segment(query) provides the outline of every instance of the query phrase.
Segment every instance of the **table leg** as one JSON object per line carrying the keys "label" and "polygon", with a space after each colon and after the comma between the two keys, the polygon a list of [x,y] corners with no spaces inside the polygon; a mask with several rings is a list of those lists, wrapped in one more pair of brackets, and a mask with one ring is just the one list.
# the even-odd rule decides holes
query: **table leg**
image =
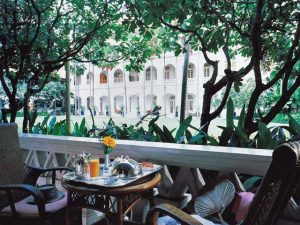
{"label": "table leg", "polygon": [[82,225],[82,209],[80,208],[67,208],[66,213],[66,225]]}
{"label": "table leg", "polygon": [[117,203],[117,218],[118,216],[117,221],[117,225],[123,225],[123,221],[124,217],[123,212],[123,202],[122,198],[118,198]]}

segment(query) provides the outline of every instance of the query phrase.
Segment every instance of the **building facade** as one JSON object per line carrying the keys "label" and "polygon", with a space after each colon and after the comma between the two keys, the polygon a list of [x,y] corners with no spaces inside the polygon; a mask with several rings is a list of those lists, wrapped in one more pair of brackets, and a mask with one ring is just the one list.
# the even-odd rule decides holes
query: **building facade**
{"label": "building facade", "polygon": [[[71,73],[71,91],[74,95],[73,102],[75,109],[75,114],[80,115],[86,113],[89,105],[94,111],[95,115],[104,116],[110,116],[114,117],[119,116],[137,117],[150,111],[156,106],[161,106],[161,114],[170,117],[179,116],[182,85],[184,59],[184,55],[180,55],[176,57],[173,53],[167,53],[158,57],[152,57],[144,66],[144,70],[139,72],[125,70],[127,62],[120,62],[115,68],[107,69],[100,68],[88,63],[85,63],[86,70],[83,76],[76,76]],[[187,88],[186,101],[186,115],[200,116],[204,92],[203,85],[211,76],[213,71],[212,67],[207,64],[203,56],[200,52],[191,52],[189,59]],[[220,52],[210,57],[219,60],[219,74],[226,68],[226,60],[223,54]],[[247,60],[238,57],[233,60],[232,64],[233,70],[238,63],[239,68],[247,64]]]}

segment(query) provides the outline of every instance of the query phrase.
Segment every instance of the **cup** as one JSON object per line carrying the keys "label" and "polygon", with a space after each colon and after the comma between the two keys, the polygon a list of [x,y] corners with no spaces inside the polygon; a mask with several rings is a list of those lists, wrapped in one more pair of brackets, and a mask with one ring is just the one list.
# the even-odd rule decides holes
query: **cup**
{"label": "cup", "polygon": [[99,175],[99,159],[91,159],[90,162],[90,169],[89,167],[90,171],[90,176],[91,178],[96,177],[100,176]]}

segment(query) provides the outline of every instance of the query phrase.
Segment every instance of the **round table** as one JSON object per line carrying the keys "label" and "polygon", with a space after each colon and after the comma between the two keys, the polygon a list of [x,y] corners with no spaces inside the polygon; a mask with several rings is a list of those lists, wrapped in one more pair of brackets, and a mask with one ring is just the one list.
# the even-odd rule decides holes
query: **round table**
{"label": "round table", "polygon": [[[150,205],[153,206],[153,190],[159,183],[161,179],[161,175],[158,173],[154,173],[138,180],[135,183],[120,187],[106,187],[81,183],[70,180],[62,180],[62,186],[67,189],[68,194],[67,203],[66,225],[70,225],[72,219],[77,218],[81,222],[81,213],[78,215],[78,208],[81,212],[82,208],[92,209],[97,210],[105,214],[109,222],[114,225],[123,225],[125,215],[127,214],[136,202],[142,199],[146,199],[150,200]],[[125,224],[131,224],[129,222]]]}

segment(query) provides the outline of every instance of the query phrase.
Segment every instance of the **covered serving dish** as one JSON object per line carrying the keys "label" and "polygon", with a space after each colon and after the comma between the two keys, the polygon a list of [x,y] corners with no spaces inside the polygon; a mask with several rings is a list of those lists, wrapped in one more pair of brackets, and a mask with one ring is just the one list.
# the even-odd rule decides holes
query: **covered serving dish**
{"label": "covered serving dish", "polygon": [[115,174],[119,174],[121,178],[128,178],[135,177],[142,174],[142,169],[139,163],[136,161],[128,157],[129,156],[125,157],[122,156],[115,159],[112,164],[112,173]]}

